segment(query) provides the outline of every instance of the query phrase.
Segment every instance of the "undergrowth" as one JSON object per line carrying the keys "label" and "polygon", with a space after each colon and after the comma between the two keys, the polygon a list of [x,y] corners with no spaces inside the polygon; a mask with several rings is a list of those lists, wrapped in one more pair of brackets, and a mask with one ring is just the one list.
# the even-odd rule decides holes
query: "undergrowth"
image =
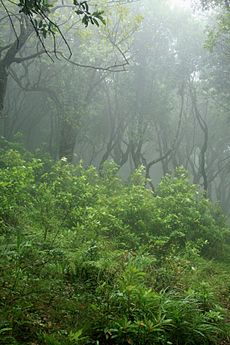
{"label": "undergrowth", "polygon": [[136,171],[128,183],[123,182],[117,175],[118,168],[111,162],[107,162],[100,174],[92,167],[85,169],[81,164],[74,166],[61,160],[56,163],[25,152],[20,152],[10,146],[0,152],[0,305],[0,343],[4,345],[52,345],[89,344],[102,345],[106,344],[161,345],[220,344],[229,337],[229,303],[230,281],[228,267],[229,230],[219,209],[207,200],[197,186],[189,184],[186,172],[179,168],[175,174],[165,176],[154,193],[146,188],[142,168]]}

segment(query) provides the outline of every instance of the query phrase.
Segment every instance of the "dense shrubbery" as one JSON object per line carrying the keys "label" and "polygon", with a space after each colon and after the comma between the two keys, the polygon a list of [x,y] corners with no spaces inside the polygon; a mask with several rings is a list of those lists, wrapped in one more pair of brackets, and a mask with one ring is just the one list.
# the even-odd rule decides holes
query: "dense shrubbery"
{"label": "dense shrubbery", "polygon": [[75,166],[67,164],[64,159],[56,163],[36,158],[25,152],[21,153],[9,148],[0,152],[0,224],[1,228],[0,243],[1,248],[0,275],[0,334],[1,344],[47,344],[52,345],[85,344],[133,344],[138,345],[157,344],[161,345],[208,344],[219,344],[228,334],[226,305],[230,286],[230,281],[226,279],[223,285],[220,277],[216,285],[220,273],[215,263],[209,264],[207,258],[223,258],[229,234],[222,215],[202,194],[195,185],[190,185],[184,169],[179,169],[176,174],[164,177],[154,193],[146,189],[141,167],[132,177],[129,183],[123,183],[117,175],[117,168],[113,163],[107,162],[100,174],[93,168],[84,169],[82,165]]}

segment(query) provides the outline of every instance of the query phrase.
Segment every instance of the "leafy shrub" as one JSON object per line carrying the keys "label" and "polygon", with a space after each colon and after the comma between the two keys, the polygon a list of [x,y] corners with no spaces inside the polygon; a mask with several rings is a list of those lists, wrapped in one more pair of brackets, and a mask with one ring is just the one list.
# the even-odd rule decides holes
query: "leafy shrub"
{"label": "leafy shrub", "polygon": [[99,174],[93,167],[85,169],[82,164],[74,166],[62,160],[53,163],[48,159],[43,160],[23,151],[19,152],[9,145],[9,149],[0,151],[0,258],[0,342],[4,344],[40,344],[67,345],[79,343],[84,345],[125,344],[147,345],[152,344],[217,344],[229,334],[227,323],[228,313],[224,307],[228,302],[229,289],[225,287],[226,273],[220,283],[216,277],[220,273],[209,274],[214,268],[214,262],[209,263],[210,272],[202,268],[208,257],[221,258],[223,243],[229,235],[229,231],[219,210],[206,199],[196,186],[190,184],[186,173],[180,169],[175,174],[164,177],[154,194],[146,188],[142,168],[138,169],[127,183],[123,182],[117,174],[117,167],[111,162],[107,162]]}

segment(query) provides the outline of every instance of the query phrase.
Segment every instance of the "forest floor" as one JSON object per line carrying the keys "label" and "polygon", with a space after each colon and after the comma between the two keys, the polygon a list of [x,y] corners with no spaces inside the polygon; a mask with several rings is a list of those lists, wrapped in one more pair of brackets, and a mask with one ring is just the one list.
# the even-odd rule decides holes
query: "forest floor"
{"label": "forest floor", "polygon": [[165,176],[157,188],[155,194],[145,188],[145,181],[142,168],[135,172],[128,182],[123,182],[117,173],[117,166],[109,161],[100,174],[92,167],[85,169],[82,165],[74,166],[63,161],[55,162],[39,159],[31,154],[10,149],[0,152],[0,345],[179,345],[230,345],[230,239],[230,231],[225,218],[217,206],[208,201],[198,187],[190,184],[187,174],[183,169],[178,169],[175,174]]}

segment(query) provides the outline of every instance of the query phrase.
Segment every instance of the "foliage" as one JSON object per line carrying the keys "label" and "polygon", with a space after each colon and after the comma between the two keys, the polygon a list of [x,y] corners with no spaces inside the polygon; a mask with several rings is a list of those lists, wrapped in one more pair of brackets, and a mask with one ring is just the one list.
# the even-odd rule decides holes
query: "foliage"
{"label": "foliage", "polygon": [[[117,166],[107,161],[99,174],[93,166],[85,169],[82,164],[75,166],[67,163],[64,158],[53,164],[24,152],[9,148],[0,152],[1,211],[0,262],[0,334],[1,344],[40,344],[44,345],[97,344],[160,344],[220,344],[222,339],[227,339],[229,332],[227,325],[228,312],[225,308],[228,294],[221,281],[212,285],[217,273],[211,276],[209,271],[214,270],[214,264],[210,263],[208,268],[207,256],[223,258],[222,246],[230,232],[212,204],[206,199],[196,186],[189,184],[186,172],[181,168],[173,175],[167,175],[160,183],[155,194],[145,188],[142,167],[135,172],[129,183],[121,180],[117,173]],[[221,294],[217,291],[220,286]]]}
{"label": "foliage", "polygon": [[[52,20],[51,11],[53,6],[55,2],[53,3],[46,0],[36,0],[30,1],[20,0],[17,6],[20,8],[19,13],[25,14],[29,19],[37,34],[43,36],[45,39],[49,33],[54,35],[56,31],[60,31],[59,26]],[[98,11],[90,12],[88,1],[80,1],[74,0],[72,5],[72,9],[77,15],[81,17],[82,23],[87,27],[89,23],[99,26],[99,21],[105,25],[105,21],[103,17],[103,11]]]}

